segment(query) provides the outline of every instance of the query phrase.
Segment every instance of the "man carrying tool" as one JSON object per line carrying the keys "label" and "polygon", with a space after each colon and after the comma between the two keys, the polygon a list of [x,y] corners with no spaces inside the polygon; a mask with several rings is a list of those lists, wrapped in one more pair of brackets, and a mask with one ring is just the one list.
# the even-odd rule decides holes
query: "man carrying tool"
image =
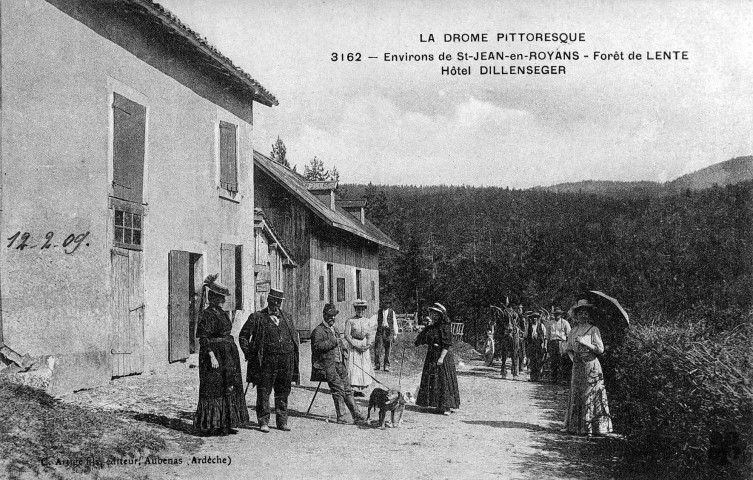
{"label": "man carrying tool", "polygon": [[311,336],[312,360],[312,368],[311,381],[327,382],[332,395],[337,416],[337,423],[343,424],[348,423],[344,414],[343,403],[348,408],[355,424],[365,424],[365,419],[354,399],[347,367],[347,352],[343,344],[344,339],[338,337],[334,329],[335,318],[339,312],[332,304],[326,304],[323,310],[323,321],[313,329]]}

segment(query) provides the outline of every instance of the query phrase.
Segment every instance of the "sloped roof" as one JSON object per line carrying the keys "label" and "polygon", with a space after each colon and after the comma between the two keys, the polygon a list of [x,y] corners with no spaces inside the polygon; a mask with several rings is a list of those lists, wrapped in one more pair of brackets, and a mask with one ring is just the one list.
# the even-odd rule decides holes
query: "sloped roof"
{"label": "sloped roof", "polygon": [[338,185],[338,181],[306,181],[305,186],[308,190],[315,191],[328,190],[332,190],[336,189]]}
{"label": "sloped roof", "polygon": [[262,210],[257,208],[254,212],[254,221],[255,227],[266,231],[269,236],[281,251],[287,260],[289,265],[295,267],[299,267],[290,253],[291,250],[287,248],[285,244],[280,240],[272,226],[269,222]]}
{"label": "sloped roof", "polygon": [[168,10],[152,0],[122,0],[118,2],[113,2],[111,6],[120,10],[142,15],[146,21],[150,21],[153,25],[171,35],[175,36],[187,53],[197,54],[215,68],[219,70],[236,82],[247,91],[253,95],[253,100],[268,106],[278,105],[277,99],[257,81],[220,52],[198,33],[183,23],[173,14]]}
{"label": "sloped roof", "polygon": [[336,204],[346,209],[349,208],[362,208],[366,207],[367,201],[366,199],[337,199]]}
{"label": "sloped roof", "polygon": [[271,177],[291,194],[305,205],[316,215],[327,224],[335,228],[343,230],[379,245],[398,250],[400,246],[367,219],[365,224],[362,224],[341,207],[337,206],[333,211],[306,188],[307,181],[291,170],[275,162],[259,152],[254,151],[254,164]]}

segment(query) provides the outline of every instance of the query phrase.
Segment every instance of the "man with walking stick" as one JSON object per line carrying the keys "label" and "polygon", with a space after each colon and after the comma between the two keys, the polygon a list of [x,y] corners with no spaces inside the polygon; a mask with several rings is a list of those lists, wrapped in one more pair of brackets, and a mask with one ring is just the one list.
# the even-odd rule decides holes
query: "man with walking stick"
{"label": "man with walking stick", "polygon": [[340,312],[331,304],[326,304],[323,311],[323,321],[312,332],[311,337],[312,359],[312,368],[311,381],[327,381],[334,402],[337,418],[337,423],[348,424],[343,405],[348,408],[355,423],[360,424],[365,423],[365,419],[354,399],[347,368],[347,352],[343,344],[344,339],[339,338],[333,327],[336,315]]}
{"label": "man with walking stick", "polygon": [[285,296],[282,291],[271,288],[267,299],[268,307],[258,312],[251,314],[239,333],[239,344],[247,360],[247,382],[257,385],[257,395],[256,410],[260,431],[268,434],[271,412],[269,397],[273,390],[275,406],[277,428],[282,431],[290,431],[287,422],[287,406],[292,382],[299,383],[299,371],[298,366],[299,350],[297,333],[291,319],[279,309]]}

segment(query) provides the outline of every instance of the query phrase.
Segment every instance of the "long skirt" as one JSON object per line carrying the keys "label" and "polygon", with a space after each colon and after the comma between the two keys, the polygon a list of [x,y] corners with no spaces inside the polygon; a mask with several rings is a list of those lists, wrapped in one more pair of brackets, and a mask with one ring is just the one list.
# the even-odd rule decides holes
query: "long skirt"
{"label": "long skirt", "polygon": [[460,397],[456,369],[452,352],[448,350],[441,366],[436,364],[441,352],[441,348],[430,347],[426,356],[416,401],[417,405],[425,407],[435,407],[441,410],[460,408]]}
{"label": "long skirt", "polygon": [[239,355],[236,345],[232,337],[228,336],[221,339],[210,339],[209,341],[219,364],[218,368],[212,368],[210,358],[207,351],[199,351],[199,399],[196,412],[194,416],[194,428],[199,431],[205,431],[213,429],[227,429],[244,425],[250,420],[244,394]]}
{"label": "long skirt", "polygon": [[595,435],[612,432],[612,423],[609,411],[602,370],[599,360],[590,354],[586,359],[575,357],[572,370],[570,396],[568,402],[565,421],[565,427],[568,433]]}
{"label": "long skirt", "polygon": [[373,375],[373,370],[370,349],[364,352],[360,352],[355,349],[349,349],[348,368],[352,389],[359,391],[364,391],[371,385],[372,379],[369,375]]}

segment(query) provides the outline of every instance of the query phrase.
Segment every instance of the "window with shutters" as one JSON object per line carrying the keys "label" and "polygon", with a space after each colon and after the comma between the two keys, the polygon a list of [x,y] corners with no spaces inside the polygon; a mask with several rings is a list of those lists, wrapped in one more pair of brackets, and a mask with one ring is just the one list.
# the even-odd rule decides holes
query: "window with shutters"
{"label": "window with shutters", "polygon": [[110,202],[110,208],[112,209],[113,245],[132,250],[142,250],[143,241],[144,183],[146,128],[146,107],[135,102],[113,91],[112,171],[113,175]]}
{"label": "window with shutters", "polygon": [[231,193],[236,193],[238,189],[237,158],[237,126],[228,122],[220,121],[220,181],[221,187]]}
{"label": "window with shutters", "polygon": [[333,264],[327,264],[327,274],[328,296],[328,303],[334,303],[334,296],[333,273]]}
{"label": "window with shutters", "polygon": [[340,302],[345,301],[345,278],[337,278],[337,302]]}
{"label": "window with shutters", "polygon": [[355,271],[356,289],[356,298],[359,299],[363,299],[362,294],[362,293],[361,270],[356,269]]}
{"label": "window with shutters", "polygon": [[371,281],[371,299],[372,301],[376,300],[375,291],[375,281]]}
{"label": "window with shutters", "polygon": [[325,283],[324,276],[319,276],[319,299],[320,301],[324,301],[325,297]]}

